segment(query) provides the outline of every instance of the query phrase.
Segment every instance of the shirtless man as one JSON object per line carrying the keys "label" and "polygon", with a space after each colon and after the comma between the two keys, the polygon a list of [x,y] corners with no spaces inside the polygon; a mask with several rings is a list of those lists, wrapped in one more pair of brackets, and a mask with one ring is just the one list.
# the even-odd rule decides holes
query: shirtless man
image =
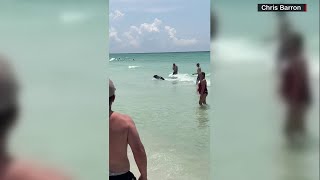
{"label": "shirtless man", "polygon": [[129,116],[112,111],[112,105],[115,99],[115,92],[116,88],[111,80],[109,80],[109,180],[136,180],[135,176],[130,172],[130,166],[127,154],[128,145],[131,147],[136,163],[140,172],[139,180],[147,180],[147,160],[146,153],[133,120]]}
{"label": "shirtless man", "polygon": [[178,67],[174,62],[173,64],[173,75],[179,74],[178,73]]}
{"label": "shirtless man", "polygon": [[15,78],[13,72],[9,63],[5,58],[0,55],[0,180],[69,180],[71,179],[52,169],[37,165],[33,162],[29,161],[29,162],[21,160],[16,158],[8,151],[8,147],[9,135],[16,124],[19,112],[18,95],[18,83]]}
{"label": "shirtless man", "polygon": [[192,74],[195,75],[197,74],[198,75],[197,78],[196,83],[197,85],[200,80],[200,78],[202,71],[199,63],[196,64],[197,68],[197,73]]}

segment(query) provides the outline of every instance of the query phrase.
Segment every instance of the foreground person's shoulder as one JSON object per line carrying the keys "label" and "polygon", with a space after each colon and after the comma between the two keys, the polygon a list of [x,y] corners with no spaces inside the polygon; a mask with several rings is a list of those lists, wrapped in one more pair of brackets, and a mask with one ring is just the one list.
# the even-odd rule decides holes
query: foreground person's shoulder
{"label": "foreground person's shoulder", "polygon": [[123,116],[123,120],[127,122],[128,123],[133,123],[133,119],[128,115],[124,114]]}
{"label": "foreground person's shoulder", "polygon": [[53,168],[34,163],[25,161],[15,161],[17,162],[13,162],[10,169],[9,176],[13,178],[9,178],[15,180],[15,179],[20,180],[70,180],[74,180],[69,176],[68,176],[61,171]]}
{"label": "foreground person's shoulder", "polygon": [[118,112],[114,114],[116,115],[116,116],[121,119],[126,121],[131,120],[133,119],[129,116],[130,115],[124,114]]}

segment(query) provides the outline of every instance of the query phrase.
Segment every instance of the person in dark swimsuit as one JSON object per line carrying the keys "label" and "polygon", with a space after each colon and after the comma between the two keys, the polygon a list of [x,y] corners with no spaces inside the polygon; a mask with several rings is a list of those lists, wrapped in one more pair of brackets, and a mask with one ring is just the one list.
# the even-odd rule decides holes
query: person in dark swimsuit
{"label": "person in dark swimsuit", "polygon": [[282,81],[280,89],[281,96],[287,108],[287,114],[285,126],[284,131],[288,139],[293,140],[295,134],[304,135],[305,133],[305,115],[308,107],[311,103],[311,96],[307,65],[305,59],[303,55],[303,37],[298,33],[294,33],[290,38],[287,49],[287,66],[283,69],[282,74]]}
{"label": "person in dark swimsuit", "polygon": [[205,74],[203,71],[200,76],[200,81],[198,85],[198,91],[200,95],[199,101],[199,105],[202,106],[204,103],[206,106],[207,102],[206,104],[206,98],[208,94],[207,83],[206,79],[205,78]]}
{"label": "person in dark swimsuit", "polygon": [[173,69],[172,67],[173,71],[173,75],[179,74],[178,73],[178,67],[174,62],[173,65]]}

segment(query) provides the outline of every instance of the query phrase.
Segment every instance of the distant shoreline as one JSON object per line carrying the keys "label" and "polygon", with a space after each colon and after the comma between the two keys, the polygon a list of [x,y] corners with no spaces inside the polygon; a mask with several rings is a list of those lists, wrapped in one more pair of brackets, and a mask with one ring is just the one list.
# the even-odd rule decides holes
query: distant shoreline
{"label": "distant shoreline", "polygon": [[188,51],[182,52],[184,51],[176,52],[144,52],[130,53],[109,53],[109,55],[125,54],[158,54],[173,53],[195,53],[208,52],[208,53],[211,51],[207,50],[209,51]]}

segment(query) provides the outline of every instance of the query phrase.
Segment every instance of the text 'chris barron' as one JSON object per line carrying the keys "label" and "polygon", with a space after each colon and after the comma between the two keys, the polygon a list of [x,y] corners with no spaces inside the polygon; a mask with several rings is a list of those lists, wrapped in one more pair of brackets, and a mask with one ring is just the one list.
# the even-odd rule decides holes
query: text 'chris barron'
{"label": "text 'chris barron'", "polygon": [[307,10],[307,4],[258,4],[258,11],[260,12],[269,11],[282,11],[299,12],[306,12]]}

